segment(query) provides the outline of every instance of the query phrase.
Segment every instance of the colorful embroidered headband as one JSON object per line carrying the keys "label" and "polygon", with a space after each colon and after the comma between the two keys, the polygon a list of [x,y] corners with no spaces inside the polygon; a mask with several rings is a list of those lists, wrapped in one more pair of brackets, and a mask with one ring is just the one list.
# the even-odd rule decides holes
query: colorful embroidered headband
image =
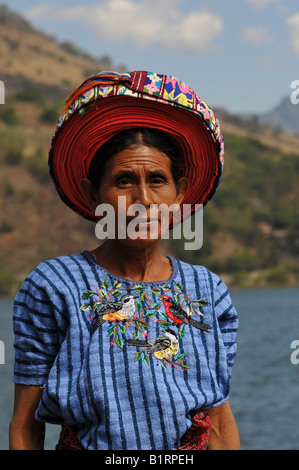
{"label": "colorful embroidered headband", "polygon": [[79,185],[82,178],[88,178],[90,163],[96,151],[108,140],[123,130],[138,127],[146,127],[163,131],[170,135],[184,161],[185,173],[189,180],[189,190],[182,204],[186,207],[191,206],[190,211],[185,211],[183,217],[194,212],[196,203],[205,205],[212,197],[219,184],[223,166],[224,143],[218,119],[208,105],[197,96],[191,88],[176,77],[143,71],[136,71],[129,73],[103,72],[88,78],[70,95],[60,116],[51,142],[49,154],[49,170],[55,186],[63,202],[82,216],[90,220],[97,220],[96,216],[92,213],[80,191]]}

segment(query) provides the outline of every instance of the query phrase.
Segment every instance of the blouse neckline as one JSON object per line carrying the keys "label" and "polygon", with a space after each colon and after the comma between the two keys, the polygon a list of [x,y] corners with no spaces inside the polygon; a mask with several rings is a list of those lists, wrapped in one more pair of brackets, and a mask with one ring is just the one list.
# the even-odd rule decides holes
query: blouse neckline
{"label": "blouse neckline", "polygon": [[171,256],[166,256],[169,260],[171,264],[172,271],[170,276],[166,280],[152,281],[137,281],[132,279],[119,276],[108,270],[98,263],[96,256],[92,254],[88,250],[82,251],[82,256],[94,266],[99,269],[108,276],[115,278],[117,280],[124,282],[130,282],[138,285],[153,286],[151,285],[161,286],[170,283],[176,278],[178,270],[177,262],[175,258]]}

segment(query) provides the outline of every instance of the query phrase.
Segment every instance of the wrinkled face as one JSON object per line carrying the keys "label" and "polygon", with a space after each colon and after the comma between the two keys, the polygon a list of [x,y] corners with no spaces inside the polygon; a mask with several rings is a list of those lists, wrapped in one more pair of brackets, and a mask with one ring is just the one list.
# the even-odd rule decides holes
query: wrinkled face
{"label": "wrinkled face", "polygon": [[168,227],[172,212],[173,205],[177,203],[177,208],[182,201],[186,190],[186,182],[183,177],[176,186],[173,178],[171,168],[171,160],[162,152],[154,148],[142,145],[129,147],[113,157],[107,162],[98,193],[98,204],[110,204],[115,210],[115,226],[117,233],[125,228],[129,239],[146,241],[159,239]]}

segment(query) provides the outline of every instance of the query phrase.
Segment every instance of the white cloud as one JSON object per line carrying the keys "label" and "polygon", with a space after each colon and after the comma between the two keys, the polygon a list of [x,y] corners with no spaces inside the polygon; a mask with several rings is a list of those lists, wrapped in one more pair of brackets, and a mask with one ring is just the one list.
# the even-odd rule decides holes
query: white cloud
{"label": "white cloud", "polygon": [[164,3],[160,0],[103,0],[92,6],[81,6],[62,8],[57,5],[46,2],[30,9],[27,13],[27,17],[31,20],[41,20],[45,18],[57,21],[79,21],[92,27],[98,38],[113,41],[131,41],[139,47],[145,47],[153,45],[160,45],[170,49],[177,49],[192,52],[206,52],[212,48],[214,39],[223,31],[223,22],[218,15],[206,10],[200,10],[184,13],[180,7],[182,0],[168,0]]}
{"label": "white cloud", "polygon": [[212,13],[207,11],[205,12],[192,12],[184,18],[181,18],[180,21],[172,25],[164,35],[163,42],[165,46],[186,49],[192,52],[204,52],[211,49],[214,38],[220,34],[223,30],[223,24],[221,19]]}
{"label": "white cloud", "polygon": [[269,4],[274,3],[280,3],[286,0],[247,0],[247,3],[255,7],[262,8]]}
{"label": "white cloud", "polygon": [[247,3],[254,6],[259,7],[263,7],[269,3],[273,3],[273,0],[247,0]]}
{"label": "white cloud", "polygon": [[290,32],[291,45],[293,50],[298,57],[299,55],[299,13],[296,13],[288,18],[287,20],[287,24],[289,28]]}
{"label": "white cloud", "polygon": [[265,28],[261,27],[248,27],[243,31],[241,35],[242,39],[248,42],[256,45],[269,44],[273,42],[273,37],[269,36]]}

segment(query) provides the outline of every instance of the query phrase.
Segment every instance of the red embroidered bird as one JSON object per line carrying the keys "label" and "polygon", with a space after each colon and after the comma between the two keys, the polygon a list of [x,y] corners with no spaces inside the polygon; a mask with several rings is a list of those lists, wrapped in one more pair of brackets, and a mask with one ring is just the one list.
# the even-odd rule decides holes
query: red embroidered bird
{"label": "red embroidered bird", "polygon": [[163,302],[165,308],[165,312],[168,318],[178,325],[186,324],[190,324],[196,328],[204,331],[208,332],[212,327],[206,324],[199,322],[195,320],[189,315],[166,294],[162,294],[159,299]]}

